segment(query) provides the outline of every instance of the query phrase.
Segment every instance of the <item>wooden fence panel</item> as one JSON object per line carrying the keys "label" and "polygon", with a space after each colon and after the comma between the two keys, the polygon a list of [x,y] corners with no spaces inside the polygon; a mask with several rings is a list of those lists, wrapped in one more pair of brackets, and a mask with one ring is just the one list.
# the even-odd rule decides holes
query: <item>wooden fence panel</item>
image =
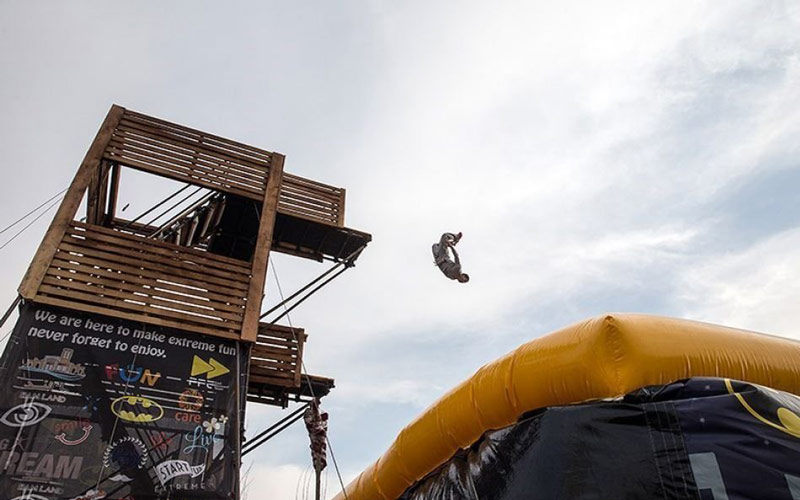
{"label": "wooden fence panel", "polygon": [[69,302],[68,307],[156,324],[238,339],[241,331],[250,279],[248,264],[224,257],[97,226],[72,221],[67,229],[34,300],[59,306]]}

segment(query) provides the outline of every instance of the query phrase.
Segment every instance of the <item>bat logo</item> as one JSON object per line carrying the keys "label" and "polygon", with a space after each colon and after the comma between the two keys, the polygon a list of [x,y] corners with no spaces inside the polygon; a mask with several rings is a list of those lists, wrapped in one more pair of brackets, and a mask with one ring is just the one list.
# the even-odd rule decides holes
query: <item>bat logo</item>
{"label": "bat logo", "polygon": [[154,422],[162,418],[164,414],[163,408],[156,402],[140,396],[122,396],[112,401],[111,406],[112,413],[121,419],[129,422],[142,423]]}
{"label": "bat logo", "polygon": [[29,402],[12,407],[0,418],[0,422],[8,426],[15,427],[23,427],[37,424],[46,418],[51,411],[51,408],[38,402]]}
{"label": "bat logo", "polygon": [[[734,388],[731,380],[726,378],[724,382],[728,393],[734,395],[744,409],[760,422],[799,439],[800,436],[800,402],[793,396],[766,388],[760,387],[761,391],[752,392],[746,399],[744,392],[739,392]],[[769,395],[765,392],[769,390]]]}

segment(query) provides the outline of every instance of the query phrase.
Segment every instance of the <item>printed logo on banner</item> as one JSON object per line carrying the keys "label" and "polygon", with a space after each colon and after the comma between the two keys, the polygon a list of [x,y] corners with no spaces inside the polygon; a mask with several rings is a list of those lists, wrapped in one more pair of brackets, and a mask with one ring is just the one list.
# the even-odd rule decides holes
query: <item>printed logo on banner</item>
{"label": "printed logo on banner", "polygon": [[139,439],[130,436],[126,436],[112,443],[105,451],[103,457],[103,463],[106,468],[119,468],[119,473],[109,479],[115,482],[128,482],[134,480],[126,474],[138,469],[144,468],[149,458],[147,448]]}
{"label": "printed logo on banner", "polygon": [[154,373],[147,369],[130,364],[126,367],[121,367],[117,364],[105,365],[105,373],[108,380],[114,380],[118,379],[127,384],[133,384],[138,383],[152,387],[158,382],[161,377],[161,372]]}
{"label": "printed logo on banner", "polygon": [[209,356],[208,363],[198,356],[194,354],[191,372],[191,376],[194,377],[201,375],[205,375],[208,380],[212,379],[230,372],[230,370],[215,359]]}
{"label": "printed logo on banner", "polygon": [[212,460],[214,460],[221,454],[224,449],[224,438],[225,426],[228,420],[227,416],[221,416],[218,418],[212,418],[195,427],[193,431],[184,434],[184,440],[189,443],[183,450],[184,453],[189,453],[197,449],[201,449],[208,452],[210,446],[212,449]]}
{"label": "printed logo on banner", "polygon": [[[31,392],[23,391],[18,394],[18,398],[28,401],[41,401],[51,403],[57,403],[62,404],[66,402],[66,398],[64,395],[51,393],[47,392]],[[14,388],[19,388],[15,386]]]}
{"label": "printed logo on banner", "polygon": [[42,373],[64,381],[76,381],[85,378],[85,369],[83,366],[73,363],[71,359],[74,352],[71,348],[64,348],[59,356],[48,355],[41,358],[27,359],[20,367],[20,369],[30,372]]}
{"label": "printed logo on banner", "polygon": [[[197,335],[176,329],[152,326],[144,330],[135,322],[30,303],[23,306],[15,335],[33,340],[28,349],[12,349],[8,363],[13,369],[2,377],[8,391],[0,395],[4,404],[0,416],[0,430],[7,428],[7,445],[0,438],[0,463],[10,463],[4,474],[17,478],[12,490],[0,489],[0,500],[28,493],[52,500],[103,496],[113,499],[182,491],[224,495],[233,490],[237,480],[224,415],[237,418],[233,392],[235,343],[221,340],[200,341]],[[124,425],[135,424],[138,434],[118,428],[112,439],[101,434],[98,422],[104,411]],[[162,351],[164,357],[132,350],[143,339]],[[38,333],[60,325],[66,336],[62,341]],[[62,405],[68,405],[81,418],[53,418],[62,412]],[[29,442],[24,446],[12,438],[20,426]],[[204,449],[198,457],[181,454],[186,446]],[[64,491],[17,488],[28,483],[46,488],[59,487]],[[165,483],[152,476],[157,473],[155,464],[160,465]],[[106,483],[99,485],[106,493],[97,490],[97,477],[106,477]],[[125,437],[138,438],[137,444],[119,441]],[[44,425],[35,435],[27,430]],[[139,354],[133,364],[127,354]],[[213,462],[213,474],[208,473]]]}
{"label": "printed logo on banner", "polygon": [[3,471],[3,475],[16,476],[22,476],[24,481],[40,481],[44,479],[77,479],[82,470],[83,456],[62,455],[49,453],[3,451],[0,455],[0,462],[6,467]]}
{"label": "printed logo on banner", "polygon": [[194,412],[201,410],[204,402],[204,397],[200,391],[190,388],[182,392],[178,400],[178,405],[182,410]]}
{"label": "printed logo on banner", "polygon": [[[21,492],[23,498],[29,498],[25,495],[38,494],[61,495],[63,492],[63,488],[54,485],[34,483],[22,483],[18,485],[17,490]],[[34,495],[32,498],[36,498]]]}
{"label": "printed logo on banner", "polygon": [[203,387],[217,391],[227,390],[230,387],[215,379],[223,375],[230,373],[230,370],[215,359],[211,357],[206,361],[194,354],[190,375],[187,381],[190,386]]}
{"label": "printed logo on banner", "polygon": [[739,393],[733,388],[731,380],[726,378],[724,381],[726,388],[729,394],[733,394],[739,402],[745,409],[749,413],[758,421],[792,436],[800,438],[800,407],[800,400],[795,397],[765,388],[764,389],[770,391],[771,398],[780,403],[768,413],[776,415],[777,419],[771,419],[766,415],[762,415],[756,408],[757,404],[752,405],[747,402],[743,394]]}
{"label": "printed logo on banner", "polygon": [[141,396],[122,396],[112,401],[111,406],[112,413],[121,419],[130,422],[143,423],[154,422],[162,418],[164,414],[164,409],[156,402]]}
{"label": "printed logo on banner", "polygon": [[73,498],[69,500],[101,500],[106,498],[107,494],[104,490],[92,489],[84,493]]}
{"label": "printed logo on banner", "polygon": [[162,485],[164,485],[175,477],[183,475],[189,475],[193,478],[197,477],[204,473],[205,469],[205,464],[194,466],[183,460],[170,460],[156,465],[155,469]]}
{"label": "printed logo on banner", "polygon": [[[84,442],[89,436],[93,428],[93,425],[87,421],[83,420],[81,426],[82,434],[75,439],[71,439],[67,438],[66,433],[62,431],[61,433],[55,435],[54,439],[67,446],[75,446]],[[69,428],[74,429],[78,422],[69,422],[69,424],[75,424]],[[67,426],[60,426],[63,429]]]}
{"label": "printed logo on banner", "polygon": [[50,500],[47,498],[37,494],[28,493],[24,493],[21,495],[13,498],[10,500]]}
{"label": "printed logo on banner", "polygon": [[6,411],[4,415],[0,418],[0,422],[8,426],[15,427],[24,427],[37,424],[46,418],[51,411],[51,408],[38,402],[27,402],[13,407]]}

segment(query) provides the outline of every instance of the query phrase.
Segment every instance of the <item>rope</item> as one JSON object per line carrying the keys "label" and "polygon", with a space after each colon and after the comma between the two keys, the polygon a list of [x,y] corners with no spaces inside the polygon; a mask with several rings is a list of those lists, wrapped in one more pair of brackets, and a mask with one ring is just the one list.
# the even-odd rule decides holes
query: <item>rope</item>
{"label": "rope", "polygon": [[[197,193],[204,188],[201,186],[177,202],[167,209],[163,211],[144,225],[148,226],[152,225],[155,221],[159,219],[177,207]],[[185,186],[189,188],[189,185]]]}
{"label": "rope", "polygon": [[[326,440],[341,488],[346,500],[348,499],[347,493],[334,452],[332,444],[327,433],[326,434]],[[283,294],[278,275],[272,258],[270,257],[270,263],[276,282],[279,293],[283,303],[284,301]],[[296,342],[299,342],[290,317],[287,310],[285,312],[290,330]],[[305,377],[311,395],[314,401],[318,401],[315,394],[309,377]],[[307,374],[309,373],[306,367],[304,360],[301,359],[301,367],[303,372]],[[286,308],[285,303],[283,308]]]}
{"label": "rope", "polygon": [[13,241],[44,215],[57,205],[61,200],[64,197],[62,196],[59,198],[49,206],[30,222],[26,225],[18,232],[1,246],[0,245],[0,250],[4,249],[8,245]]}
{"label": "rope", "polygon": [[120,229],[124,230],[132,225],[151,212],[159,207],[185,190],[191,186],[191,184],[186,184],[186,185],[167,197],[138,216],[129,222]]}
{"label": "rope", "polygon": [[[19,294],[16,298],[12,303],[7,310],[0,321],[0,329],[4,326],[6,322],[13,312],[16,306],[21,302],[22,298]],[[6,339],[13,331],[13,327],[0,338],[0,343]],[[0,370],[4,368],[4,366],[0,366]]]}
{"label": "rope", "polygon": [[2,234],[12,227],[14,226],[31,215],[39,209],[60,195],[66,192],[68,188],[64,188],[64,189],[57,193],[53,196],[36,207],[21,217],[1,230],[0,229],[0,234]]}
{"label": "rope", "polygon": [[[263,319],[267,315],[281,307],[284,307],[284,312],[268,323],[274,324],[302,303],[312,295],[329,283],[348,269],[354,266],[354,261],[367,246],[363,245],[350,254],[342,261],[336,264],[286,299],[281,292],[281,301],[265,313],[261,314],[259,319]],[[341,270],[311,290],[297,302],[290,307],[286,307],[287,302],[291,300],[317,282],[342,265],[346,266]]]}

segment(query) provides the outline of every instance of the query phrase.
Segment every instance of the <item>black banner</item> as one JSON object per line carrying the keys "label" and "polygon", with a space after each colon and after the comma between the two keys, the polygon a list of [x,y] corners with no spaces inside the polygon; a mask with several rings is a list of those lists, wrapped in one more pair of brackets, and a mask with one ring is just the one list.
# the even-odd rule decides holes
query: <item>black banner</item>
{"label": "black banner", "polygon": [[237,376],[242,383],[246,372],[247,353],[237,342],[139,323],[28,303],[21,308],[20,317],[0,363],[0,469],[0,498],[14,500],[76,500],[233,499],[238,487],[239,441],[245,394],[238,394]]}
{"label": "black banner", "polygon": [[663,386],[643,388],[618,401],[593,403],[543,409],[525,416],[512,426],[487,433],[469,449],[459,453],[433,473],[407,490],[400,500],[545,500],[560,499],[583,500],[627,499],[714,500],[800,500],[800,397],[747,383],[715,378],[695,378]]}

